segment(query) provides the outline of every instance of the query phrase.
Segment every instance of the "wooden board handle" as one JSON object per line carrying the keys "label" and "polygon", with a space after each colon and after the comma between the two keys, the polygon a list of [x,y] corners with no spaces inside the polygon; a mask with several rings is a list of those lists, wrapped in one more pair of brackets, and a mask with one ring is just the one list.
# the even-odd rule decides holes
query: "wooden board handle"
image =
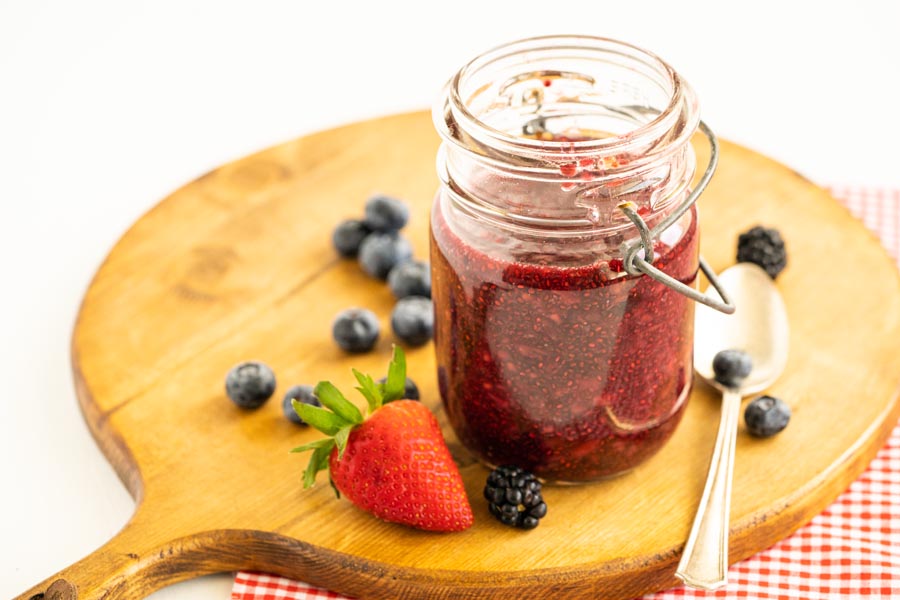
{"label": "wooden board handle", "polygon": [[16,600],[96,600],[102,598],[106,600],[143,598],[162,587],[201,575],[240,569],[247,563],[246,553],[236,550],[245,537],[252,536],[251,532],[237,530],[191,533],[166,542],[166,536],[172,532],[147,533],[160,530],[148,526],[146,522],[139,526],[133,518],[115,537],[91,554],[20,595]]}
{"label": "wooden board handle", "polygon": [[144,597],[153,591],[175,581],[152,575],[162,570],[178,578],[173,569],[165,567],[165,563],[172,562],[175,553],[173,547],[154,549],[148,544],[147,535],[138,535],[133,519],[112,539],[94,552],[19,596],[18,600],[84,600]]}

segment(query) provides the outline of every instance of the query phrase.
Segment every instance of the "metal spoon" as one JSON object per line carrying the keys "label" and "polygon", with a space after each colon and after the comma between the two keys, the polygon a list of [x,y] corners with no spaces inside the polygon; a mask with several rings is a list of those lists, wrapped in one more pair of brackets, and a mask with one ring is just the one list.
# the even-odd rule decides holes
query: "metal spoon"
{"label": "metal spoon", "polygon": [[[784,303],[772,280],[761,268],[749,263],[739,263],[720,273],[720,281],[737,306],[733,315],[727,315],[700,304],[696,305],[694,363],[696,373],[723,393],[721,419],[704,491],[676,574],[687,586],[713,591],[727,583],[729,518],[735,443],[742,396],[759,392],[771,385],[784,370],[788,352],[788,322]],[[715,381],[712,365],[716,353],[727,349],[742,350],[750,355],[753,365],[751,374],[731,389]],[[706,294],[716,294],[711,288]]]}

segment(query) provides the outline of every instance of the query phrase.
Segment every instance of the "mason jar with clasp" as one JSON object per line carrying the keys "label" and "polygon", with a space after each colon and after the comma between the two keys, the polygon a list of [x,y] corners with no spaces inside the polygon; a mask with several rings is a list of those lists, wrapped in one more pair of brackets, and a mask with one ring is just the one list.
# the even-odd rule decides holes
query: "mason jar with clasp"
{"label": "mason jar with clasp", "polygon": [[522,40],[491,50],[468,63],[449,81],[433,113],[443,141],[437,162],[441,183],[431,211],[432,285],[436,319],[435,342],[440,393],[448,418],[461,442],[487,465],[516,465],[552,482],[586,482],[626,472],[658,451],[677,427],[690,396],[692,372],[693,300],[701,300],[727,312],[732,307],[698,294],[699,236],[695,200],[714,171],[713,159],[698,184],[692,185],[697,163],[690,141],[700,124],[697,98],[690,87],[670,66],[651,53],[615,40],[580,36],[556,36]]}

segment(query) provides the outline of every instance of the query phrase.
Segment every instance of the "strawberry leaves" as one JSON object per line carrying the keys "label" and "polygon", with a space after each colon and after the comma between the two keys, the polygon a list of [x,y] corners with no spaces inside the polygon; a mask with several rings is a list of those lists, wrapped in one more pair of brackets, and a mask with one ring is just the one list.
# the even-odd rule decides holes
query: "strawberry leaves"
{"label": "strawberry leaves", "polygon": [[354,376],[360,385],[355,388],[366,398],[370,415],[383,405],[392,401],[402,399],[405,391],[406,373],[406,362],[405,355],[401,348],[394,346],[392,359],[389,365],[387,378],[383,384],[375,382],[372,377],[352,368]]}
{"label": "strawberry leaves", "polygon": [[374,413],[383,403],[383,393],[379,385],[375,383],[372,377],[366,374],[360,372],[354,368],[352,371],[355,377],[360,384],[356,389],[366,398],[368,404],[369,414]]}
{"label": "strawberry leaves", "polygon": [[339,459],[343,458],[343,457],[350,434],[354,426],[350,425],[343,428],[337,432],[334,437],[335,444],[337,445],[339,453]]}
{"label": "strawberry leaves", "polygon": [[[315,386],[314,393],[321,403],[323,408],[313,406],[293,400],[292,405],[296,413],[308,424],[329,437],[294,448],[290,451],[296,453],[314,450],[309,463],[303,474],[305,488],[313,487],[317,472],[328,469],[328,459],[334,448],[338,448],[338,459],[343,458],[352,430],[366,420],[358,408],[352,403],[329,381],[321,381]],[[404,394],[406,375],[406,359],[402,349],[395,345],[388,371],[388,375],[384,384],[376,383],[371,376],[352,369],[353,374],[359,384],[356,388],[366,399],[369,417],[384,404],[402,398]]]}
{"label": "strawberry leaves", "polygon": [[330,381],[322,381],[317,384],[314,390],[314,395],[319,398],[322,405],[327,408],[332,410],[335,414],[347,423],[357,424],[361,424],[363,420],[362,415],[356,406],[349,402],[339,390]]}
{"label": "strawberry leaves", "polygon": [[294,399],[292,405],[296,413],[308,424],[325,434],[331,436],[335,435],[347,422],[334,413],[324,409],[306,404]]}
{"label": "strawberry leaves", "polygon": [[387,378],[383,387],[384,403],[403,398],[406,380],[406,364],[405,355],[400,347],[394,346],[393,356],[389,366]]}
{"label": "strawberry leaves", "polygon": [[327,469],[329,456],[335,445],[338,449],[339,457],[343,457],[350,434],[353,428],[365,421],[358,408],[345,398],[341,392],[330,382],[324,381],[315,386],[314,393],[325,408],[320,408],[293,400],[292,405],[297,414],[308,424],[330,437],[294,448],[291,452],[302,452],[314,450],[307,468],[303,475],[305,488],[312,487],[315,482],[315,476],[319,471]]}
{"label": "strawberry leaves", "polygon": [[303,472],[304,482],[304,488],[308,488],[313,486],[315,482],[315,476],[321,470],[327,468],[328,457],[335,446],[335,440],[331,438],[324,438],[296,448],[292,449],[291,452],[304,452],[310,450],[314,450],[307,469]]}

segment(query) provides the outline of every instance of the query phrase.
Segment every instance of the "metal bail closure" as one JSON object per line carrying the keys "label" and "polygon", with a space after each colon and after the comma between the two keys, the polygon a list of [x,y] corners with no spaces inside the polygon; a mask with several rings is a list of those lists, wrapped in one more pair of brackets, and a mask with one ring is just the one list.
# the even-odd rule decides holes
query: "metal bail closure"
{"label": "metal bail closure", "polygon": [[[627,202],[618,206],[639,231],[640,238],[626,248],[623,261],[623,266],[626,272],[631,275],[644,274],[694,300],[726,314],[732,314],[735,310],[735,305],[721,284],[716,274],[701,256],[699,260],[699,266],[721,298],[721,301],[704,294],[668,275],[653,266],[653,240],[674,223],[695,203],[710,181],[718,162],[719,148],[716,136],[704,122],[700,120],[699,128],[709,140],[711,148],[710,158],[706,170],[696,186],[681,205],[651,230],[641,216],[635,211],[633,203]],[[643,249],[643,256],[638,255]]]}

